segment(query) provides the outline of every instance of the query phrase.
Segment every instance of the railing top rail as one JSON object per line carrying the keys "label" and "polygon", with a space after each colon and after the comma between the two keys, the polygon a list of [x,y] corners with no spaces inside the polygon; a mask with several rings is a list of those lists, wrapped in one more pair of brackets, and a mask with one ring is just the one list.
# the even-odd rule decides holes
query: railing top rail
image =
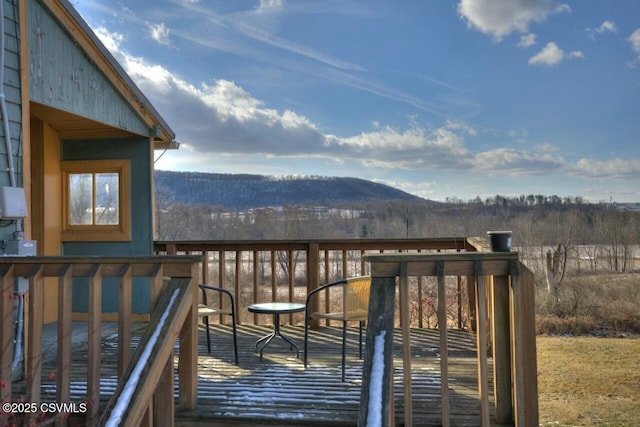
{"label": "railing top rail", "polygon": [[154,242],[155,251],[165,251],[170,248],[181,251],[225,250],[229,251],[240,250],[257,250],[261,251],[276,250],[306,250],[310,244],[317,244],[320,250],[364,249],[377,250],[394,249],[475,250],[466,237],[446,237],[448,238],[406,239],[329,239],[283,240],[225,240],[158,241]]}
{"label": "railing top rail", "polygon": [[202,261],[201,255],[153,255],[151,256],[0,256],[0,263],[21,264],[63,264],[94,263],[109,264],[128,263],[133,264],[156,263],[189,263]]}
{"label": "railing top rail", "polygon": [[466,252],[446,253],[392,254],[370,254],[364,255],[365,260],[374,263],[397,262],[452,261],[458,261],[462,260],[473,261],[502,260],[518,260],[518,252],[513,251],[511,252]]}
{"label": "railing top rail", "polygon": [[31,277],[39,270],[33,267],[42,266],[43,275],[47,277],[63,277],[70,266],[72,277],[91,277],[95,264],[102,267],[101,273],[102,277],[120,277],[127,266],[131,266],[133,277],[151,277],[157,275],[159,266],[162,265],[164,275],[179,277],[191,277],[191,264],[202,262],[202,256],[197,255],[183,256],[169,256],[122,256],[112,257],[90,256],[0,256],[0,266],[4,265],[6,269],[12,264],[15,268],[15,275],[19,277]]}
{"label": "railing top rail", "polygon": [[415,254],[377,254],[365,255],[364,259],[371,264],[371,277],[391,277],[400,276],[402,269],[401,265],[407,265],[406,271],[409,276],[439,276],[438,264],[442,264],[444,275],[460,276],[473,275],[494,275],[507,276],[512,274],[514,265],[518,260],[518,252],[464,252],[462,253],[437,253]]}

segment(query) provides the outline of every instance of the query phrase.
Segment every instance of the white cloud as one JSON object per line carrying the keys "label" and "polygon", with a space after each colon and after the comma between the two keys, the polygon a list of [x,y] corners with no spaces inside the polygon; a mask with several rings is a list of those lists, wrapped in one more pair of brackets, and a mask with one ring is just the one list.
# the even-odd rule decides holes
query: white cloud
{"label": "white cloud", "polygon": [[559,152],[559,151],[558,147],[551,144],[547,142],[541,144],[539,144],[535,146],[534,147],[535,150],[542,153],[555,153]]}
{"label": "white cloud", "polygon": [[110,52],[115,52],[119,50],[121,44],[125,39],[123,34],[114,32],[109,32],[105,27],[101,26],[94,29],[94,33]]}
{"label": "white cloud", "polygon": [[600,33],[607,32],[616,32],[616,26],[614,22],[612,21],[606,20],[608,21],[604,21],[601,25],[596,31]]}
{"label": "white cloud", "polygon": [[538,154],[507,148],[499,148],[475,155],[473,161],[474,169],[486,172],[491,175],[541,175],[561,171],[565,163],[562,157],[555,154],[547,153]]}
{"label": "white cloud", "polygon": [[632,46],[632,50],[636,53],[640,54],[640,28],[638,28],[629,36],[628,40],[631,44]]}
{"label": "white cloud", "polygon": [[534,56],[529,59],[528,63],[532,65],[546,65],[550,66],[555,65],[559,63],[563,60],[564,56],[564,52],[553,42],[549,42],[541,51]]}
{"label": "white cloud", "polygon": [[631,46],[633,52],[637,55],[635,60],[629,64],[631,67],[635,67],[640,61],[640,28],[638,28],[626,39],[630,42]]}
{"label": "white cloud", "polygon": [[580,51],[573,51],[569,53],[569,58],[572,59],[584,59],[585,57],[584,53]]}
{"label": "white cloud", "polygon": [[517,45],[519,47],[528,47],[533,46],[536,42],[536,34],[532,33],[530,33],[520,37],[520,40]]}
{"label": "white cloud", "polygon": [[626,180],[631,179],[635,180],[640,179],[640,160],[630,160],[617,158],[603,161],[598,160],[580,159],[576,164],[574,169],[569,171],[572,175],[589,178],[610,178]]}
{"label": "white cloud", "polygon": [[342,137],[325,133],[308,118],[290,110],[280,111],[270,108],[234,82],[222,79],[207,84],[193,85],[161,66],[147,63],[144,59],[132,56],[118,49],[122,36],[118,34],[110,34],[103,29],[96,32],[114,48],[112,52],[162,115],[169,118],[182,146],[181,152],[195,164],[203,164],[211,156],[233,159],[264,155],[277,159],[292,157],[311,159],[320,157],[337,162],[356,162],[365,166],[381,168],[398,168],[422,171],[456,171],[463,170],[490,175],[516,176],[537,175],[564,172],[580,177],[640,178],[640,161],[621,159],[605,161],[581,160],[575,164],[566,163],[554,145],[546,143],[530,151],[501,148],[483,152],[473,152],[466,145],[465,137],[478,134],[474,126],[459,120],[445,120],[442,126],[427,130],[415,123],[406,130],[376,123],[372,131],[353,136]]}
{"label": "white cloud", "polygon": [[172,46],[169,35],[170,35],[169,29],[162,23],[157,24],[147,23],[149,33],[151,36],[151,38],[160,44],[167,46]]}
{"label": "white cloud", "polygon": [[596,34],[602,34],[608,32],[615,33],[617,30],[616,24],[612,21],[606,19],[599,27],[589,28],[585,29],[591,38],[595,38]]}
{"label": "white cloud", "polygon": [[468,26],[491,36],[497,41],[501,41],[503,37],[515,32],[523,33],[527,32],[531,23],[544,21],[550,14],[570,11],[570,6],[551,0],[461,0],[457,9],[460,16],[467,21]]}
{"label": "white cloud", "polygon": [[257,11],[261,13],[273,11],[282,9],[282,8],[284,4],[284,0],[260,0],[260,3],[258,7]]}

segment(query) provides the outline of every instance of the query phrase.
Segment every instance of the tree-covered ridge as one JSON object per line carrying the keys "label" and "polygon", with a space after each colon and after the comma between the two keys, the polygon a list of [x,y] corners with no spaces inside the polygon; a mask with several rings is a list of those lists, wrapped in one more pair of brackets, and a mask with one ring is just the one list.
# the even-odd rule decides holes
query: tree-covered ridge
{"label": "tree-covered ridge", "polygon": [[180,203],[220,206],[228,210],[244,210],[259,207],[293,205],[325,205],[348,204],[365,202],[402,200],[407,201],[419,201],[423,199],[386,185],[356,178],[327,177],[317,176],[297,176],[275,177],[247,174],[226,174],[191,172],[156,171],[156,189],[159,200]]}

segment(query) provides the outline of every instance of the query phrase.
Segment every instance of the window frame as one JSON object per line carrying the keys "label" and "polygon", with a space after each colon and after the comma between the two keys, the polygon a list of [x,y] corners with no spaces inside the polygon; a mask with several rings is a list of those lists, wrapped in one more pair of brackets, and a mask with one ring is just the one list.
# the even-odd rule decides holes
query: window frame
{"label": "window frame", "polygon": [[[130,190],[131,186],[130,169],[130,161],[126,159],[111,159],[107,160],[73,160],[61,162],[62,180],[62,224],[61,241],[131,241],[131,205]],[[91,174],[95,189],[95,174],[118,173],[118,224],[70,224],[71,209],[69,205],[71,200],[70,187],[70,174]],[[95,209],[95,194],[92,190],[92,209]]]}

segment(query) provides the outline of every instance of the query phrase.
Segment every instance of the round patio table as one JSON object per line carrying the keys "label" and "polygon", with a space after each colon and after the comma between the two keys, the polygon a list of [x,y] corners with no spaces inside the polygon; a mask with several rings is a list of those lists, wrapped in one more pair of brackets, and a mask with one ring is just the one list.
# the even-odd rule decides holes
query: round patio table
{"label": "round patio table", "polygon": [[299,357],[299,350],[296,344],[289,338],[281,333],[280,328],[280,315],[305,311],[305,304],[288,302],[272,302],[270,303],[260,303],[252,304],[247,307],[249,312],[261,314],[269,314],[273,315],[273,322],[274,328],[271,333],[257,340],[255,352],[258,352],[258,346],[263,343],[260,348],[260,358],[262,358],[263,352],[264,350],[275,337],[278,336],[291,345],[291,349],[296,348],[296,357]]}

